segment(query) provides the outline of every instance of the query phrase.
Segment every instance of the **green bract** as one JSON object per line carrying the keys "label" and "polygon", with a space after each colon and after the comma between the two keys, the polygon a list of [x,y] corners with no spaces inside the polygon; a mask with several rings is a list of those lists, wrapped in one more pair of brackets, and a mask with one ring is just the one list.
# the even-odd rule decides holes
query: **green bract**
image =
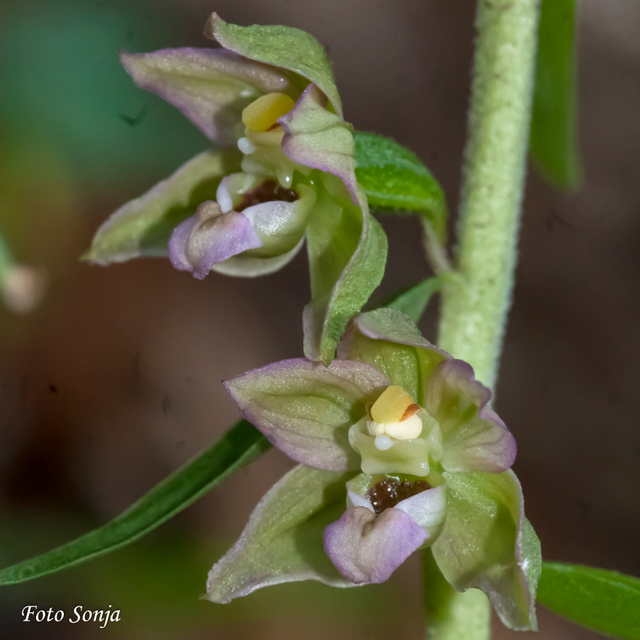
{"label": "green bract", "polygon": [[424,222],[432,228],[439,242],[444,245],[446,239],[447,207],[443,190],[433,176],[416,155],[393,140],[376,134],[359,132],[355,135],[356,149],[356,176],[367,197],[371,209],[389,212],[419,212]]}

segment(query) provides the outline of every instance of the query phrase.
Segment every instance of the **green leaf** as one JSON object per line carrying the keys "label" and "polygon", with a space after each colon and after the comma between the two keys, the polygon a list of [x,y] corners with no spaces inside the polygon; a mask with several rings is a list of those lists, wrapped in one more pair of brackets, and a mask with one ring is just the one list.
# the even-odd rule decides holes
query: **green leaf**
{"label": "green leaf", "polygon": [[307,358],[321,361],[327,364],[334,358],[336,346],[349,320],[359,312],[380,282],[384,273],[387,253],[387,239],[382,227],[370,214],[363,196],[359,207],[344,199],[337,200],[325,193],[320,197],[307,228],[307,244],[310,268],[312,301],[305,307],[303,316],[304,328],[304,351]]}
{"label": "green leaf", "polygon": [[208,151],[200,154],[185,164],[167,179],[159,183],[142,196],[129,202],[116,211],[96,232],[91,247],[82,259],[102,265],[124,261],[143,256],[168,256],[168,238],[178,224],[195,213],[196,207],[204,201],[216,198],[217,187],[222,177],[238,167],[238,153]]}
{"label": "green leaf", "polygon": [[631,640],[640,640],[640,579],[612,571],[578,565],[544,562],[538,589],[538,600],[555,612],[579,624],[609,636]]}
{"label": "green leaf", "polygon": [[[294,72],[316,85],[329,99],[336,112],[342,116],[341,100],[336,87],[330,62],[321,44],[311,35],[299,29],[278,25],[272,26],[253,25],[246,27],[226,23],[214,12],[205,26],[205,35],[219,42],[223,47],[250,59]],[[301,90],[307,83],[301,83]]]}
{"label": "green leaf", "polygon": [[327,525],[341,517],[346,505],[346,482],[354,475],[320,470],[300,465],[289,472],[269,490],[256,507],[238,541],[211,570],[207,585],[208,598],[214,602],[225,603],[264,587],[279,583],[306,580],[317,580],[329,585],[342,587],[357,586],[341,576],[331,562],[323,549],[323,532]]}
{"label": "green leaf", "polygon": [[521,487],[512,471],[500,473],[470,472],[446,473],[447,515],[444,529],[432,547],[433,555],[440,570],[449,583],[460,592],[471,587],[482,589],[488,597],[503,623],[510,628],[518,630],[537,630],[535,611],[535,593],[541,565],[540,544],[531,526],[524,517]]}
{"label": "green leaf", "polygon": [[231,475],[257,458],[271,446],[263,435],[243,419],[210,448],[164,480],[122,514],[104,526],[49,552],[9,567],[0,571],[0,585],[15,584],[56,572],[115,550],[140,538],[183,510]]}
{"label": "green leaf", "polygon": [[576,7],[575,0],[542,0],[539,33],[539,40],[531,128],[531,154],[540,171],[549,182],[561,188],[574,189],[579,186],[581,179],[581,165],[577,144],[577,105],[575,37]]}
{"label": "green leaf", "polygon": [[446,242],[447,208],[443,190],[429,171],[415,154],[393,140],[376,134],[356,132],[355,137],[356,176],[367,197],[371,209],[392,212],[420,213],[428,223],[442,245]]}
{"label": "green leaf", "polygon": [[428,304],[433,296],[440,291],[442,284],[442,280],[438,277],[430,277],[397,296],[385,305],[385,307],[395,309],[401,312],[407,316],[416,324],[419,322]]}

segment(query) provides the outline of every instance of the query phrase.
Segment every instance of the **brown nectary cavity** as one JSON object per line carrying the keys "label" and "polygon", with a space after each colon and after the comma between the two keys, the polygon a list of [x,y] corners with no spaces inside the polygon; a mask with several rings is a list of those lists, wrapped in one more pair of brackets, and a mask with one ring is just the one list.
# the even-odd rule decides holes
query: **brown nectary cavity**
{"label": "brown nectary cavity", "polygon": [[367,495],[370,500],[376,514],[379,514],[386,509],[394,507],[400,502],[432,487],[425,481],[420,480],[412,482],[404,481],[400,481],[392,478],[388,478],[379,482],[368,491]]}
{"label": "brown nectary cavity", "polygon": [[273,180],[267,180],[243,195],[243,199],[239,206],[235,208],[238,213],[251,206],[272,201],[280,201],[293,202],[297,201],[299,197],[296,191],[285,189],[278,184]]}

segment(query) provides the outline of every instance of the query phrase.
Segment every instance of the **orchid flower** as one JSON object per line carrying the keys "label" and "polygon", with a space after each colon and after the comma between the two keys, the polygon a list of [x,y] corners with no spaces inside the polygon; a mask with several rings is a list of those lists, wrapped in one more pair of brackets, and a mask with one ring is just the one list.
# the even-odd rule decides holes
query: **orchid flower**
{"label": "orchid flower", "polygon": [[382,278],[386,256],[386,234],[369,212],[367,201],[356,180],[352,127],[344,121],[341,102],[325,52],[315,38],[297,29],[278,26],[241,27],[224,22],[214,12],[205,28],[205,35],[222,47],[166,49],[144,54],[121,53],[122,64],[138,86],[155,93],[176,107],[221,150],[203,152],[145,194],[121,207],[99,229],[85,258],[102,265],[142,256],[168,256],[173,266],[202,280],[211,271],[233,276],[255,277],[276,271],[292,260],[306,240],[310,263],[312,300],[305,310],[305,353],[309,358],[327,363],[334,357],[336,344],[348,320],[359,311]]}
{"label": "orchid flower", "polygon": [[299,465],[282,478],[262,499],[237,543],[209,572],[208,597],[222,603],[278,582],[312,579],[336,586],[384,582],[416,549],[429,547],[442,574],[455,589],[479,588],[486,593],[504,624],[516,629],[536,629],[535,592],[540,569],[539,541],[524,514],[521,486],[510,468],[516,456],[515,439],[489,404],[491,392],[475,379],[471,366],[447,354],[424,339],[408,317],[393,309],[381,309],[355,317],[338,346],[338,357],[328,366],[305,359],[283,360],[224,382],[243,415]]}

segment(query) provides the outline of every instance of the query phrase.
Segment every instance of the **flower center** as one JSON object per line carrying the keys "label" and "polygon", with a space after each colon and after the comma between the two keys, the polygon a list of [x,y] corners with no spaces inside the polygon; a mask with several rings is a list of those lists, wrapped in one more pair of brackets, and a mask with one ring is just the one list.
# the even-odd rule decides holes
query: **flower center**
{"label": "flower center", "polygon": [[403,388],[393,384],[387,388],[370,408],[369,412],[372,419],[367,424],[368,432],[375,437],[375,447],[379,450],[386,450],[391,448],[396,440],[412,440],[419,437],[422,431],[423,425],[421,417],[416,413],[420,408]]}
{"label": "flower center", "polygon": [[283,188],[273,180],[266,180],[256,187],[243,194],[243,198],[241,202],[235,209],[238,213],[249,207],[267,202],[276,201],[294,202],[298,200],[299,196],[295,190]]}
{"label": "flower center", "polygon": [[420,480],[412,482],[404,481],[400,481],[394,478],[386,478],[373,486],[367,493],[367,495],[376,514],[379,514],[386,509],[395,507],[399,502],[431,488],[431,486],[425,481]]}

